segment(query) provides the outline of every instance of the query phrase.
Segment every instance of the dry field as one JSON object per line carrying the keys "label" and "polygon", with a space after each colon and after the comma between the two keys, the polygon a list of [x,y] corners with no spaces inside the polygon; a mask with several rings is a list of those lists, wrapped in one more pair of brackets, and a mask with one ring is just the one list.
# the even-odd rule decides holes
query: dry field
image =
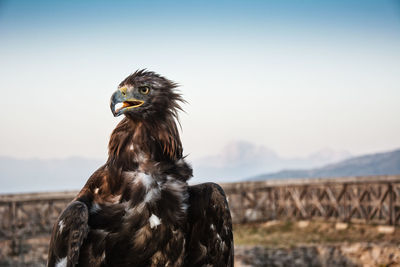
{"label": "dry field", "polygon": [[331,222],[311,221],[292,222],[288,221],[272,221],[264,223],[234,225],[234,232],[236,260],[236,266],[400,266],[400,228],[374,225],[356,224],[347,224]]}

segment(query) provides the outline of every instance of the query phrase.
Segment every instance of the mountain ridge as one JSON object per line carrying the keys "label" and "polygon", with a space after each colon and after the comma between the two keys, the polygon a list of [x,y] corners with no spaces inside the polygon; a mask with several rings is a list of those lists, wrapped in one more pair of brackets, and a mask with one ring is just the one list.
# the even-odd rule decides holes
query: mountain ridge
{"label": "mountain ridge", "polygon": [[400,148],[386,152],[382,152],[376,153],[353,157],[333,164],[329,164],[318,168],[306,169],[291,169],[282,170],[277,172],[262,174],[246,178],[243,180],[252,181],[275,179],[302,178],[320,178],[337,177],[356,176],[379,175],[391,175],[400,174]]}

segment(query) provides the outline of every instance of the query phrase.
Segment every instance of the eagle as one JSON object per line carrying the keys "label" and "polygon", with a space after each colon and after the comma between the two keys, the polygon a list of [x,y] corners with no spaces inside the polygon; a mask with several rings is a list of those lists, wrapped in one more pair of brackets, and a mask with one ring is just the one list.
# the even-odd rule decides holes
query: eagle
{"label": "eagle", "polygon": [[212,183],[189,185],[188,181],[192,176],[192,168],[185,158],[178,128],[179,123],[178,112],[182,110],[180,104],[185,102],[181,95],[177,90],[178,84],[154,72],[146,70],[138,70],[122,81],[111,97],[110,106],[114,117],[125,115],[112,132],[108,147],[108,158],[105,164],[95,171],[78,194],[61,213],[54,225],[50,241],[47,267],[98,266],[233,266],[234,262],[232,223],[229,207],[224,191],[219,185]]}

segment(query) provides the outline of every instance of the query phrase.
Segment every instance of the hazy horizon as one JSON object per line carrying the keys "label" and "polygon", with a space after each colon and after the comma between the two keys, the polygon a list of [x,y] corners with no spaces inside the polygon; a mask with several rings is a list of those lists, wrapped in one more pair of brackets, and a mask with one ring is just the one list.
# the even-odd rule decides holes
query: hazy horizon
{"label": "hazy horizon", "polygon": [[[291,178],[307,178],[311,174],[320,178],[327,174],[331,177],[379,175],[394,175],[399,174],[400,166],[399,149],[388,151],[381,153],[355,156],[345,151],[337,151],[329,149],[323,149],[306,157],[290,158],[282,157],[274,151],[262,146],[251,143],[238,141],[227,144],[222,151],[196,160],[186,159],[192,165],[194,177],[189,180],[189,184],[194,184],[206,182],[214,182],[221,183],[242,181],[259,177],[281,179],[285,175]],[[19,159],[0,155],[0,194],[9,193],[40,192],[74,190],[79,190],[93,173],[97,169],[104,164],[104,160],[85,158],[79,156],[66,158],[50,159]]]}

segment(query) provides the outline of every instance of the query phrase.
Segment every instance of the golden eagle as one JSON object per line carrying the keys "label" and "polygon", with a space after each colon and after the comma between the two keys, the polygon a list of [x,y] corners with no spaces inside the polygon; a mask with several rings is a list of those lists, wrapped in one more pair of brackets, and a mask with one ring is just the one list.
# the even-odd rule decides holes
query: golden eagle
{"label": "golden eagle", "polygon": [[92,175],[79,193],[60,215],[53,228],[48,257],[48,267],[75,266],[233,266],[233,241],[231,217],[225,194],[219,185],[212,183],[189,186],[187,181],[192,175],[192,168],[185,160],[177,126],[179,103],[184,101],[176,90],[177,84],[151,71],[141,70],[135,72],[122,81],[111,98],[111,109],[114,116],[125,115],[124,119],[119,123],[112,133],[109,143],[109,156],[107,162]]}

